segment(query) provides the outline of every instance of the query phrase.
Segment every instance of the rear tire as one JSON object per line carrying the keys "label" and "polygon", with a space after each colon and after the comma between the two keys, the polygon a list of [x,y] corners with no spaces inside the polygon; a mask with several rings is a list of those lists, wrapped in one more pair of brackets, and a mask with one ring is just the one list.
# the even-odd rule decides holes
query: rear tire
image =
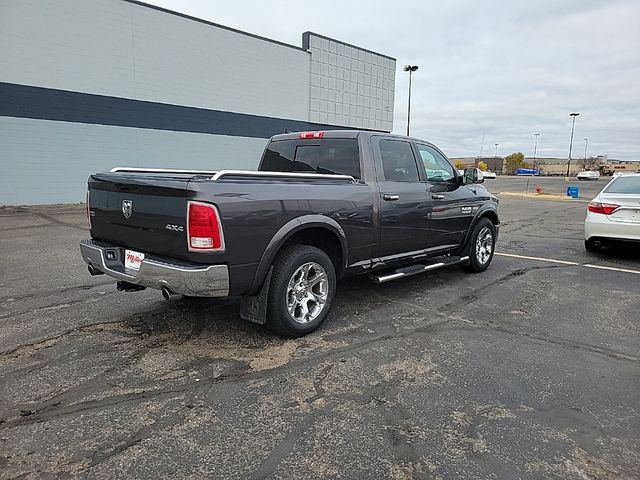
{"label": "rear tire", "polygon": [[335,270],[332,262],[325,252],[315,247],[307,245],[295,245],[283,249],[278,255],[274,263],[267,304],[267,326],[276,333],[288,337],[298,337],[306,335],[314,331],[322,325],[328,314],[335,295],[336,279]]}
{"label": "rear tire", "polygon": [[487,269],[492,260],[495,251],[496,235],[496,229],[494,224],[487,218],[481,218],[474,227],[468,242],[468,246],[465,255],[469,256],[469,260],[467,264],[463,265],[463,269],[472,273],[478,273]]}
{"label": "rear tire", "polygon": [[596,246],[595,244],[595,240],[593,238],[585,240],[584,245],[586,251],[592,253],[597,253],[601,251],[601,246]]}

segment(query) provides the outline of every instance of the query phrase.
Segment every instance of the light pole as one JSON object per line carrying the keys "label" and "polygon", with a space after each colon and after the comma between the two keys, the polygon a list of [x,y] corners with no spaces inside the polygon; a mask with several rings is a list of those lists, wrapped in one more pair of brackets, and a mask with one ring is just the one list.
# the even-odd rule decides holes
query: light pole
{"label": "light pole", "polygon": [[586,136],[584,139],[585,143],[584,156],[584,170],[586,170],[587,155],[587,151],[588,139]]}
{"label": "light pole", "polygon": [[573,140],[575,123],[576,117],[580,115],[579,113],[571,113],[570,115],[572,118],[572,125],[570,141],[570,146],[568,159],[566,177],[569,177],[571,158],[572,148],[572,144]]}
{"label": "light pole", "polygon": [[498,145],[500,144],[496,143],[494,144],[495,146],[495,157],[497,160],[498,156]]}
{"label": "light pole", "polygon": [[540,133],[535,133],[533,134],[534,138],[534,145],[533,164],[533,172],[535,176],[536,155],[537,151],[538,136],[539,138]]}
{"label": "light pole", "polygon": [[[480,152],[478,160],[478,164],[481,160],[482,162],[482,156],[483,148],[485,137],[485,132],[483,132],[482,140],[481,143]],[[477,168],[477,165],[476,166]]]}
{"label": "light pole", "polygon": [[411,135],[410,134],[410,120],[411,98],[412,75],[412,73],[419,69],[417,65],[405,65],[403,70],[409,72],[409,84],[408,103],[407,126],[407,136]]}
{"label": "light pole", "polygon": [[[535,133],[533,134],[534,138],[534,146],[533,161],[532,176],[535,176],[535,167],[537,148],[537,144],[539,133]],[[526,192],[528,195],[529,188],[530,176],[527,176],[527,181]]]}

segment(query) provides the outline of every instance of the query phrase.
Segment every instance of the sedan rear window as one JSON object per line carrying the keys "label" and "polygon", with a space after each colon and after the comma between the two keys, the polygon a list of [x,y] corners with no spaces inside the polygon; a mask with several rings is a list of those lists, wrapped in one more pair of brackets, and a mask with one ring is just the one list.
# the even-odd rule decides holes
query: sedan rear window
{"label": "sedan rear window", "polygon": [[612,181],[605,190],[606,193],[611,194],[640,194],[640,176],[626,177],[622,176]]}
{"label": "sedan rear window", "polygon": [[350,175],[357,179],[361,179],[358,142],[356,138],[348,139],[283,140],[271,142],[266,150],[260,167],[261,171],[297,172],[310,172],[322,174],[333,174]]}

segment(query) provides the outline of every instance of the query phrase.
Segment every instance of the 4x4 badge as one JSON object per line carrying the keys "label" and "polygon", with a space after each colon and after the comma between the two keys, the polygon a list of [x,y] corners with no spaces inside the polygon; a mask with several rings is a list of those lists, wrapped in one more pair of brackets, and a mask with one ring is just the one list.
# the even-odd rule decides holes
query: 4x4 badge
{"label": "4x4 badge", "polygon": [[132,214],[133,204],[132,200],[123,200],[122,203],[122,212],[124,217],[126,218],[130,218]]}

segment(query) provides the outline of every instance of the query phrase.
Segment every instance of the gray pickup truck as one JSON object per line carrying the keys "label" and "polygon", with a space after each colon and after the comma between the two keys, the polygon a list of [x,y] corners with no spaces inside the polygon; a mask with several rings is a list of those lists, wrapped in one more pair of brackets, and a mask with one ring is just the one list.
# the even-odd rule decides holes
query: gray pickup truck
{"label": "gray pickup truck", "polygon": [[492,260],[499,225],[498,200],[483,187],[481,171],[469,167],[461,176],[441,151],[429,142],[407,137],[373,132],[340,130],[294,133],[272,136],[264,152],[258,171],[195,171],[117,167],[106,173],[93,174],[88,181],[87,209],[91,238],[80,243],[81,253],[92,275],[106,274],[118,280],[118,290],[135,291],[151,288],[160,289],[165,299],[175,295],[214,297],[241,296],[240,316],[286,336],[301,336],[316,330],[326,318],[335,297],[337,279],[354,274],[367,275],[377,284],[459,263],[470,272],[483,272]]}

